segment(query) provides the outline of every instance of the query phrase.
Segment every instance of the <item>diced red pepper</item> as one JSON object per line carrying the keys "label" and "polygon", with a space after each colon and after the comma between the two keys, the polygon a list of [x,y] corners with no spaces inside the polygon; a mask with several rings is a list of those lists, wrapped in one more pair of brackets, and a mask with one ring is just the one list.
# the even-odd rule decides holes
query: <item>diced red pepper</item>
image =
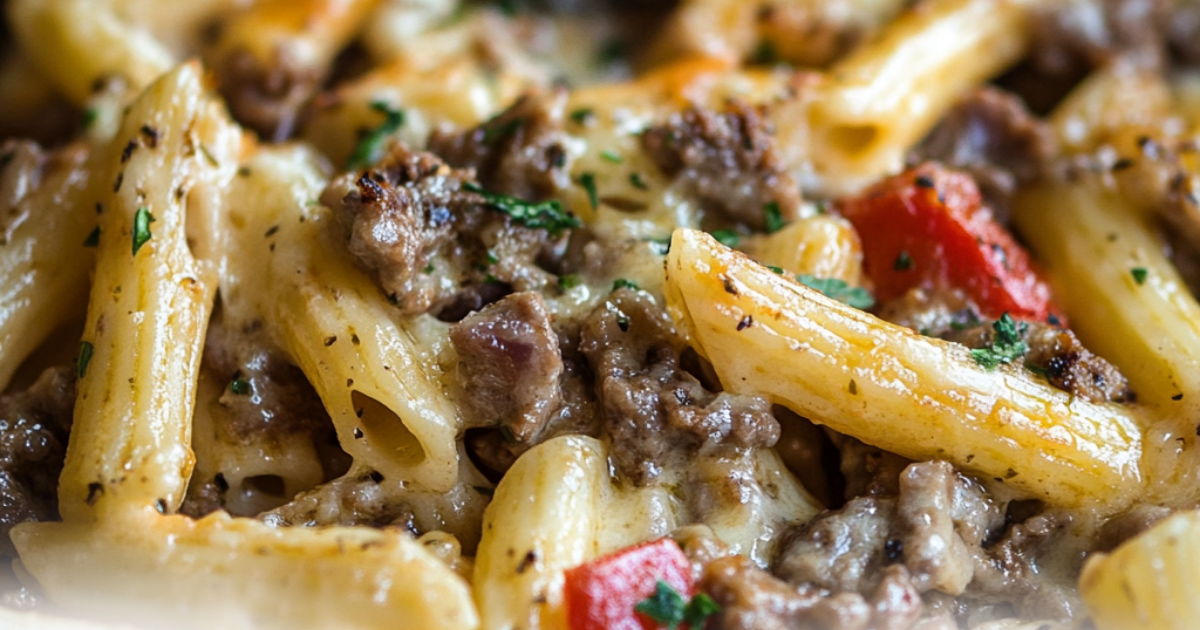
{"label": "diced red pepper", "polygon": [[855,227],[863,244],[864,269],[874,283],[876,296],[884,302],[901,296],[914,287],[959,288],[973,300],[986,318],[997,318],[1007,311],[1013,318],[1057,323],[1065,322],[1050,300],[1050,289],[1033,268],[1027,252],[983,208],[978,187],[970,176],[927,163],[878,183],[861,196],[840,200],[838,209]]}
{"label": "diced red pepper", "polygon": [[565,572],[564,598],[570,630],[653,630],[659,627],[655,621],[635,611],[635,606],[655,593],[658,580],[663,580],[687,599],[694,591],[690,563],[676,542],[667,537],[624,549],[569,570]]}

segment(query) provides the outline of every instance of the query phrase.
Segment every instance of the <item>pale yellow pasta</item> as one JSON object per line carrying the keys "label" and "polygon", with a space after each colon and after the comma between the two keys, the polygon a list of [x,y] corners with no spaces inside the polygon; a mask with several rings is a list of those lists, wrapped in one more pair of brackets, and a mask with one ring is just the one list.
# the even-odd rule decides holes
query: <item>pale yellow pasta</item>
{"label": "pale yellow pasta", "polygon": [[727,391],[761,395],[816,422],[911,459],[945,459],[968,471],[1000,480],[1023,494],[1061,505],[1130,502],[1140,487],[1141,431],[1128,406],[1083,402],[1035,377],[1019,365],[1006,365],[991,373],[973,362],[964,346],[926,337],[885,322],[781,276],[724,247],[702,232],[677,230],[668,258],[667,300],[674,319],[689,333],[692,346],[711,361]]}
{"label": "pale yellow pasta", "polygon": [[174,54],[146,29],[124,19],[115,10],[116,0],[16,0],[8,4],[8,16],[18,42],[33,62],[37,64],[59,91],[77,105],[84,105],[97,84],[110,79],[120,80],[134,95],[174,65]]}
{"label": "pale yellow pasta", "polygon": [[1124,128],[1132,126],[1157,127],[1171,114],[1172,100],[1170,87],[1158,72],[1135,64],[1117,63],[1094,71],[1056,107],[1050,118],[1050,122],[1064,150],[1078,152],[1093,149]]}
{"label": "pale yellow pasta", "polygon": [[807,119],[812,128],[811,160],[826,193],[847,193],[901,167],[905,153],[931,129],[964,92],[1005,70],[1023,55],[1030,35],[1027,3],[1020,0],[931,0],[889,24],[877,38],[860,47],[832,66],[818,90]]}
{"label": "pale yellow pasta", "polygon": [[[1047,271],[1055,289],[1055,297],[1070,318],[1071,327],[1090,349],[1114,362],[1129,379],[1139,401],[1167,412],[1195,409],[1200,402],[1200,309],[1177,272],[1163,253],[1162,245],[1145,218],[1118,194],[1093,181],[1085,180],[1072,184],[1046,184],[1021,192],[1014,201],[1014,220]],[[1135,268],[1146,272],[1140,283],[1134,273]]]}
{"label": "pale yellow pasta", "polygon": [[744,249],[751,256],[765,265],[776,266],[791,274],[806,274],[821,278],[832,278],[842,280],[852,286],[858,286],[862,280],[862,244],[852,225],[843,218],[821,214],[792,222],[777,232],[748,243]]}
{"label": "pale yellow pasta", "polygon": [[180,515],[128,514],[101,527],[77,523],[24,524],[12,534],[26,567],[49,598],[64,610],[97,618],[127,620],[158,628],[165,620],[170,627],[246,629],[255,628],[343,628],[359,630],[395,628],[399,619],[406,628],[425,630],[469,630],[479,626],[467,583],[406,532],[365,528],[274,528],[251,519],[232,519],[220,511],[197,521]]}
{"label": "pale yellow pasta", "polygon": [[1131,630],[1137,628],[1164,630],[1192,628],[1200,614],[1200,599],[1196,595],[1196,586],[1200,579],[1200,513],[1188,511],[1171,517],[1123,544],[1109,554],[1099,553],[1090,557],[1084,566],[1080,581],[1080,591],[1096,626],[1101,630]]}
{"label": "pale yellow pasta", "polygon": [[446,325],[430,317],[402,321],[372,279],[354,265],[344,248],[332,239],[341,229],[329,224],[336,220],[315,201],[324,183],[318,159],[312,151],[296,146],[260,151],[233,184],[226,233],[232,241],[222,293],[227,315],[248,322],[262,316],[273,339],[309,378],[333,420],[342,447],[357,463],[389,477],[409,481],[429,490],[446,491],[455,485],[459,468],[456,446],[459,417],[441,385],[442,371],[435,359],[448,334]]}
{"label": "pale yellow pasta", "polygon": [[502,479],[484,516],[484,534],[477,553],[474,578],[475,596],[484,630],[535,629],[566,629],[566,613],[563,603],[563,572],[596,556],[605,486],[609,484],[605,451],[597,440],[580,435],[549,440],[524,454]]}
{"label": "pale yellow pasta", "polygon": [[[12,146],[5,175],[18,198],[0,199],[0,204],[6,216],[0,237],[0,316],[0,387],[6,387],[20,364],[59,326],[83,310],[88,276],[93,258],[84,243],[94,226],[95,214],[87,197],[89,183],[89,148],[78,143],[55,154],[46,154],[30,145]],[[47,170],[38,182],[41,169]]]}
{"label": "pale yellow pasta", "polygon": [[210,196],[233,176],[241,136],[201,87],[198,64],[185,64],[156,82],[131,108],[115,139],[105,152],[100,187],[111,186],[102,206],[97,266],[80,357],[79,404],[59,491],[59,510],[65,519],[86,520],[101,512],[176,509],[181,501],[193,461],[190,446],[190,420],[205,328],[216,285],[214,261],[199,262],[190,253],[185,228],[191,214],[213,210]]}

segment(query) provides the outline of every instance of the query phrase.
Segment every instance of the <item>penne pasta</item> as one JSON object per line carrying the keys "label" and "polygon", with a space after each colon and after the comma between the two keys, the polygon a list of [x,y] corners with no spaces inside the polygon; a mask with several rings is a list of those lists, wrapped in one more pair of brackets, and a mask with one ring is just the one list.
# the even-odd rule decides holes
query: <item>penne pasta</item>
{"label": "penne pasta", "polygon": [[947,459],[962,468],[998,480],[1023,494],[1060,505],[1129,502],[1140,487],[1141,430],[1131,409],[1111,404],[1101,405],[1080,401],[1037,380],[1020,366],[1004,366],[995,374],[972,362],[965,347],[921,336],[840,303],[762,267],[697,231],[679,230],[674,237],[668,259],[666,294],[673,318],[688,331],[693,347],[710,360],[728,391],[762,395],[818,423],[912,459]]}
{"label": "penne pasta", "polygon": [[51,600],[65,609],[103,619],[128,619],[145,626],[169,619],[173,628],[324,628],[379,629],[395,627],[397,619],[403,619],[405,627],[422,630],[469,630],[479,627],[467,582],[406,533],[359,528],[277,529],[251,519],[233,519],[219,512],[197,521],[180,515],[130,514],[99,528],[80,523],[51,523],[22,526],[14,535],[25,566]]}
{"label": "penne pasta", "polygon": [[831,67],[825,81],[818,86],[807,120],[812,129],[812,165],[830,193],[847,193],[885,174],[899,170],[906,151],[921,139],[965,91],[997,75],[1021,57],[1029,40],[1028,5],[1016,0],[934,0],[901,16],[872,41],[860,47]]}
{"label": "penne pasta", "polygon": [[186,227],[191,214],[213,209],[209,195],[227,183],[235,168],[240,135],[201,87],[198,64],[184,64],[155,83],[129,110],[118,134],[104,155],[105,175],[98,187],[111,186],[102,206],[97,268],[78,364],[80,402],[59,491],[59,509],[64,518],[84,522],[105,513],[148,510],[166,512],[179,508],[191,469],[190,423],[205,327],[216,286],[214,260],[197,261],[189,249]]}

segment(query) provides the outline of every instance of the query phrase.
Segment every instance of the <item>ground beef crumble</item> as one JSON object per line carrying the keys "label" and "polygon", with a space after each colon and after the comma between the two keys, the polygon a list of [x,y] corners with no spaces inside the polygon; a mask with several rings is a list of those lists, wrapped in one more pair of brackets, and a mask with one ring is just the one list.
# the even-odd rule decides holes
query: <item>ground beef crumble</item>
{"label": "ground beef crumble", "polygon": [[642,133],[642,146],[663,173],[684,183],[685,189],[698,199],[703,210],[719,216],[725,223],[741,224],[760,231],[768,227],[770,207],[784,220],[796,219],[801,199],[799,187],[785,169],[775,149],[773,133],[765,109],[732,100],[721,113],[698,107],[691,107]]}
{"label": "ground beef crumble", "polygon": [[57,487],[63,464],[68,437],[72,422],[75,398],[75,371],[67,366],[46,370],[28,390],[7,393],[0,398],[0,555],[16,556],[8,534],[13,526],[21,522],[58,520]]}
{"label": "ground beef crumble", "polygon": [[506,214],[485,205],[483,196],[464,188],[475,180],[472,171],[452,169],[434,155],[395,145],[377,166],[359,173],[346,173],[334,179],[321,196],[322,203],[333,209],[350,252],[361,266],[373,272],[386,293],[405,315],[431,311],[446,320],[455,321],[512,291],[544,290],[555,277],[542,267],[562,256],[568,233],[552,234],[546,230],[521,227]]}

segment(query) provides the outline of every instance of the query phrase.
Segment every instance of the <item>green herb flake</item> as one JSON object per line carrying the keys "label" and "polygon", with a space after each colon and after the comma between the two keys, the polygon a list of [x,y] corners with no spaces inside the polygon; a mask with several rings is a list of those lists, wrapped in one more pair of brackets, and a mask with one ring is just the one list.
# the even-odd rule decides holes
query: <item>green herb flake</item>
{"label": "green herb flake", "polygon": [[601,66],[607,66],[622,61],[625,57],[625,45],[620,39],[611,39],[604,43],[597,54],[597,63]]}
{"label": "green herb flake", "polygon": [[581,284],[581,279],[578,275],[572,274],[569,274],[558,277],[558,284],[559,288],[565,291],[575,288]]}
{"label": "green herb flake", "polygon": [[435,266],[433,263],[429,263],[423,270],[424,275],[431,275],[435,270]]}
{"label": "green herb flake", "polygon": [[85,110],[83,115],[82,126],[84,130],[91,128],[98,118],[98,109],[95,107],[90,107]]}
{"label": "green herb flake", "polygon": [[1136,267],[1129,270],[1136,284],[1140,286],[1144,284],[1148,276],[1148,269],[1140,267]]}
{"label": "green herb flake", "polygon": [[486,251],[486,257],[489,265],[493,265],[497,264],[500,260],[490,251]]}
{"label": "green herb flake", "polygon": [[94,248],[98,246],[100,235],[100,229],[97,225],[89,234],[83,243],[84,247]]}
{"label": "green herb flake", "polygon": [[619,164],[623,163],[623,159],[620,155],[615,152],[611,150],[605,150],[600,153],[600,157],[606,161],[615,164]]}
{"label": "green herb flake", "polygon": [[1028,326],[1024,323],[1018,324],[1006,311],[1000,319],[993,323],[993,328],[995,332],[993,341],[990,347],[971,350],[970,355],[975,362],[989,371],[996,369],[999,365],[1009,363],[1025,354],[1028,350],[1027,344],[1022,340],[1021,336]]}
{"label": "green herb flake", "polygon": [[908,271],[912,269],[914,265],[913,261],[910,255],[907,251],[901,251],[893,263],[893,270],[898,271]]}
{"label": "green herb flake", "polygon": [[569,117],[574,123],[582,126],[591,123],[589,122],[595,118],[594,108],[580,108],[570,112]]}
{"label": "green herb flake", "polygon": [[677,591],[663,580],[657,580],[654,594],[635,606],[635,611],[647,617],[670,630],[675,630],[682,623],[686,623],[693,629],[703,628],[706,618],[721,611],[720,606],[706,594],[698,594],[688,601]]}
{"label": "green herb flake", "polygon": [[252,387],[250,383],[240,376],[233,378],[229,386],[229,389],[233,394],[241,396],[249,395],[252,391]]}
{"label": "green herb flake", "polygon": [[763,265],[768,269],[772,271],[777,274],[781,275],[785,272],[781,267],[770,265]]}
{"label": "green herb flake", "polygon": [[852,307],[864,310],[872,307],[875,303],[874,297],[865,289],[858,287],[852,287],[842,280],[835,278],[821,278],[807,274],[797,275],[797,280],[809,287],[817,290],[829,297],[847,304]]}
{"label": "green herb flake", "polygon": [[764,214],[765,228],[767,233],[775,233],[782,229],[785,225],[779,204],[774,201],[764,204]]}
{"label": "green herb flake", "polygon": [[623,288],[632,290],[633,291],[637,291],[641,288],[634,282],[623,278],[615,279],[612,285],[612,292]]}
{"label": "green herb flake", "polygon": [[524,119],[519,118],[501,123],[494,120],[484,124],[482,142],[486,145],[490,146],[503,139],[514,134],[524,123]]}
{"label": "green herb flake", "polygon": [[711,233],[712,237],[720,243],[725,246],[732,249],[737,247],[740,241],[740,236],[735,230],[729,229],[722,230],[718,230]]}
{"label": "green herb flake", "polygon": [[1049,373],[1047,369],[1041,366],[1027,362],[1024,365],[1025,368],[1032,373],[1043,378],[1049,378]]}
{"label": "green herb flake", "polygon": [[86,376],[87,370],[94,353],[94,347],[92,343],[85,341],[81,341],[80,346],[79,354],[76,362],[76,366],[78,377],[82,378]]}
{"label": "green herb flake", "polygon": [[594,173],[583,173],[579,178],[579,183],[586,191],[591,206],[594,210],[598,208],[598,196]]}
{"label": "green herb flake", "polygon": [[749,61],[754,65],[772,65],[780,63],[780,58],[773,43],[769,40],[763,39],[757,45]]}
{"label": "green herb flake", "polygon": [[393,109],[385,102],[377,101],[370,104],[371,109],[384,115],[384,120],[379,126],[365,134],[359,141],[350,157],[347,161],[346,168],[350,170],[358,170],[369,166],[377,162],[382,156],[385,142],[388,137],[400,129],[405,124],[405,115],[403,110]]}
{"label": "green herb flake", "polygon": [[644,191],[649,190],[649,186],[644,180],[639,173],[632,173],[629,177],[629,181],[632,186],[640,190]]}
{"label": "green herb flake", "polygon": [[139,250],[153,237],[150,228],[150,223],[155,222],[155,219],[146,207],[139,207],[135,213],[132,240],[132,252],[135,257]]}
{"label": "green herb flake", "polygon": [[478,194],[483,198],[485,205],[508,215],[518,224],[533,229],[545,229],[552,235],[560,233],[563,229],[579,227],[582,225],[578,218],[563,209],[561,203],[555,199],[541,202],[532,202],[501,194],[488,192],[476,185],[468,183],[463,186],[465,190]]}

